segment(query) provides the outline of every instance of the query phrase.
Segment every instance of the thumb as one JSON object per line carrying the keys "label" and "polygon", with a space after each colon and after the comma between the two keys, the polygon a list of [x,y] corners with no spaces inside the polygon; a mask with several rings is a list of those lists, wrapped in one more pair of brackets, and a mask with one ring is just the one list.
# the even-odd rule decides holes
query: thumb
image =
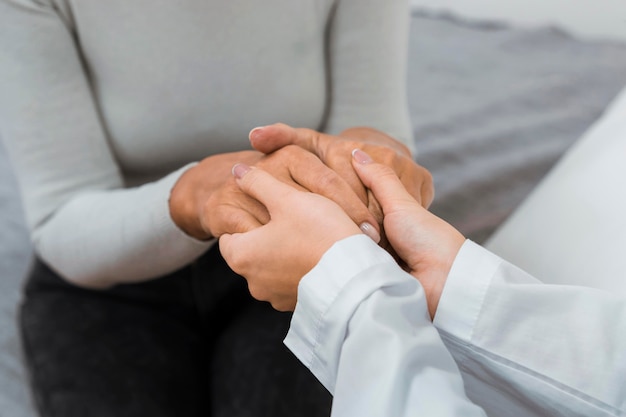
{"label": "thumb", "polygon": [[290,145],[295,145],[319,155],[320,145],[328,139],[327,135],[321,133],[311,129],[301,128],[294,128],[288,125],[281,123],[255,128],[250,132],[249,137],[252,147],[259,151],[268,154],[281,148]]}
{"label": "thumb", "polygon": [[222,234],[219,238],[218,243],[220,252],[225,261],[230,265],[230,260],[235,252],[234,248],[235,244],[235,240],[233,234]]}
{"label": "thumb", "polygon": [[381,164],[375,163],[369,155],[360,149],[354,149],[352,153],[353,156],[352,163],[355,170],[360,179],[366,187],[370,189],[381,206],[385,215],[393,210],[393,205],[401,203],[419,204],[408,192],[396,174],[390,167]]}
{"label": "thumb", "polygon": [[267,226],[262,227],[244,233],[224,234],[219,238],[219,249],[223,258],[232,270],[241,275],[247,278],[250,268],[258,268],[258,265],[255,265],[249,261],[258,255],[259,249],[264,242],[263,233],[259,232]]}

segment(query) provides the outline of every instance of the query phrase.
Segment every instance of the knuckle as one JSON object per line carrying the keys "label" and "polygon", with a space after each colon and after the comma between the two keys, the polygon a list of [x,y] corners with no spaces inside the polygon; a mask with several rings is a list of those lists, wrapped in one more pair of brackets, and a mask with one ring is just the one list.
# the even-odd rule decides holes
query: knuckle
{"label": "knuckle", "polygon": [[243,213],[239,212],[234,212],[230,220],[227,224],[228,229],[228,233],[243,233],[247,231],[246,223],[244,219]]}
{"label": "knuckle", "polygon": [[342,185],[341,180],[335,172],[331,170],[323,170],[316,176],[315,181],[316,186],[321,190],[325,190],[329,192],[334,191],[340,190]]}
{"label": "knuckle", "polygon": [[292,144],[285,146],[283,149],[283,153],[288,157],[292,157],[300,154],[304,154],[305,153],[304,149],[303,149],[297,145],[293,144]]}
{"label": "knuckle", "polygon": [[308,148],[319,149],[320,145],[322,142],[322,134],[314,129],[304,128],[297,128],[296,132],[298,139],[296,142],[300,145]]}
{"label": "knuckle", "polygon": [[422,174],[423,182],[427,184],[428,187],[432,189],[433,179],[432,173],[426,169],[420,166]]}
{"label": "knuckle", "polygon": [[223,212],[220,210],[216,210],[216,207],[219,207],[220,203],[218,198],[214,195],[204,202],[203,201],[200,211],[200,224],[203,229],[209,231],[214,237],[219,237],[223,232],[219,226],[223,221],[221,214]]}
{"label": "knuckle", "polygon": [[296,130],[300,135],[302,137],[306,138],[306,139],[315,141],[319,138],[320,132],[317,131],[313,129],[307,128],[297,128]]}
{"label": "knuckle", "polygon": [[[242,180],[243,187],[244,191],[254,189],[258,184],[261,181],[262,173],[260,169],[253,169],[245,175]],[[246,205],[246,201],[251,198],[238,189],[234,189],[232,197],[238,201],[240,205]]]}
{"label": "knuckle", "polygon": [[401,142],[397,142],[395,145],[397,146],[399,151],[408,157],[411,157],[411,153],[410,149],[406,144]]}
{"label": "knuckle", "polygon": [[394,177],[394,178],[398,178],[398,176],[394,169],[392,168],[388,165],[381,164],[376,167],[378,172],[376,174],[377,177],[381,177],[385,179],[388,179]]}
{"label": "knuckle", "polygon": [[268,299],[270,299],[269,295],[266,289],[262,286],[260,286],[254,282],[252,282],[248,281],[248,289],[252,297],[260,301],[271,301]]}
{"label": "knuckle", "polygon": [[227,261],[228,264],[233,271],[242,276],[246,276],[247,272],[246,268],[247,264],[245,257],[240,254],[242,253],[232,248],[224,252],[224,257]]}
{"label": "knuckle", "polygon": [[[352,139],[344,139],[343,141],[339,142],[337,142],[347,148],[353,149],[356,148],[364,148],[368,146],[363,142]],[[371,146],[373,145],[368,145]]]}
{"label": "knuckle", "polygon": [[374,153],[381,157],[386,156],[384,157],[389,157],[393,155],[397,154],[396,150],[388,146],[377,144],[368,143],[364,145],[365,150],[368,152]]}
{"label": "knuckle", "polygon": [[413,163],[405,170],[400,173],[400,177],[405,185],[410,186],[418,190],[424,190],[432,187],[433,181],[432,174],[428,170],[421,166],[417,164]]}
{"label": "knuckle", "polygon": [[291,163],[295,160],[300,159],[308,153],[302,148],[297,145],[290,144],[283,147],[275,151],[271,154],[267,156],[259,166],[264,166],[262,167],[270,166],[273,170],[278,166],[284,167]]}
{"label": "knuckle", "polygon": [[291,310],[290,305],[290,304],[284,301],[275,301],[271,302],[271,304],[274,309],[281,312],[286,312]]}
{"label": "knuckle", "polygon": [[232,249],[224,253],[224,256],[232,270],[241,275],[245,275],[245,271],[243,265],[243,261],[241,255],[239,255],[237,251]]}

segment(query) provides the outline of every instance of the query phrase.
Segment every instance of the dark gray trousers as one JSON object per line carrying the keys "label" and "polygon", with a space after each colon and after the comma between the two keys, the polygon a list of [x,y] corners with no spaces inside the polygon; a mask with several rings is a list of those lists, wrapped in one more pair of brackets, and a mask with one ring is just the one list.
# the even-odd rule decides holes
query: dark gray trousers
{"label": "dark gray trousers", "polygon": [[197,416],[210,417],[320,417],[329,415],[331,396],[282,344],[291,315],[274,311],[268,304],[255,301],[249,296],[245,280],[230,270],[221,257],[216,246],[192,265],[162,278],[139,284],[121,285],[107,291],[92,291],[70,285],[40,261],[35,261],[30,273],[20,314],[22,340],[35,402],[43,417],[193,417]]}

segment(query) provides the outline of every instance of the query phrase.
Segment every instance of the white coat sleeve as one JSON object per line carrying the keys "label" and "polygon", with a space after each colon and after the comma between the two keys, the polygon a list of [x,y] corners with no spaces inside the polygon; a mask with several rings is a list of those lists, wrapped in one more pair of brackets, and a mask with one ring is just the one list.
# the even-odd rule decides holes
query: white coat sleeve
{"label": "white coat sleeve", "polygon": [[443,291],[434,322],[462,372],[468,396],[492,416],[626,416],[626,300],[618,295],[591,288],[561,285],[546,285],[476,244],[467,240],[456,259]]}
{"label": "white coat sleeve", "polygon": [[424,293],[417,280],[402,271],[388,254],[362,234],[339,241],[326,253],[316,267],[303,278],[299,286],[298,302],[285,343],[334,396],[332,415],[336,417],[400,416],[483,416],[484,412],[467,399],[458,369],[429,318]]}

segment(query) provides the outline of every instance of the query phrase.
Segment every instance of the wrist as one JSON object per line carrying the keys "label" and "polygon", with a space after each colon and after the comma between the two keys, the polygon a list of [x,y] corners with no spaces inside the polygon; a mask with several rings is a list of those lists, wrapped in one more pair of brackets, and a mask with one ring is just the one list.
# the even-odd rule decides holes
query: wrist
{"label": "wrist", "polygon": [[454,233],[449,236],[447,248],[441,247],[439,251],[440,256],[430,265],[425,267],[423,265],[419,268],[410,268],[411,274],[419,280],[425,292],[426,299],[431,320],[434,319],[441,297],[453,264],[459,252],[465,241],[465,237],[454,229]]}
{"label": "wrist", "polygon": [[212,238],[211,234],[204,230],[200,222],[196,200],[192,198],[194,189],[193,182],[198,165],[196,165],[183,173],[175,184],[170,192],[169,205],[170,216],[175,225],[186,234],[198,240],[208,240]]}
{"label": "wrist", "polygon": [[442,270],[436,271],[431,270],[427,273],[418,274],[414,272],[410,273],[420,282],[424,290],[430,317],[433,320],[437,310],[438,306],[448,274]]}
{"label": "wrist", "polygon": [[219,197],[216,197],[228,181],[232,181],[232,168],[235,163],[242,161],[252,166],[264,156],[258,151],[240,151],[230,153],[218,154],[207,157],[191,168],[183,173],[171,190],[169,203],[170,215],[173,221],[184,233],[198,240],[208,240],[219,235],[214,232],[214,226],[209,216],[215,215],[215,207],[220,204]]}

